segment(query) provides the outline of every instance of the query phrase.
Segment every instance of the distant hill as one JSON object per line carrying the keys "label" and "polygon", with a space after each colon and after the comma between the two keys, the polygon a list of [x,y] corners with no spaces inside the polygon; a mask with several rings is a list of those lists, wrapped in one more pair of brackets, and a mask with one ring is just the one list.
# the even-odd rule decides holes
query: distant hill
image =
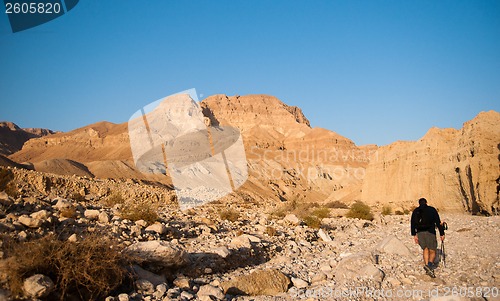
{"label": "distant hill", "polygon": [[11,122],[2,121],[4,122],[0,122],[0,155],[8,156],[20,150],[26,142],[31,139],[36,138],[42,137],[53,134],[55,133],[51,130],[38,128],[29,128],[23,129]]}

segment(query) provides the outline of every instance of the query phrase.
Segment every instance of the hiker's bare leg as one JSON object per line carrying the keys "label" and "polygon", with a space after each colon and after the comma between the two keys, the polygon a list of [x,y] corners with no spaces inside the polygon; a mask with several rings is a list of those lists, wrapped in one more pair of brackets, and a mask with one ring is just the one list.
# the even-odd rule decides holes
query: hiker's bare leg
{"label": "hiker's bare leg", "polygon": [[434,262],[436,255],[436,250],[429,250],[429,259],[428,257],[429,261],[428,262],[434,263]]}
{"label": "hiker's bare leg", "polygon": [[426,248],[423,250],[423,254],[424,264],[427,265],[429,261],[429,250],[430,249]]}

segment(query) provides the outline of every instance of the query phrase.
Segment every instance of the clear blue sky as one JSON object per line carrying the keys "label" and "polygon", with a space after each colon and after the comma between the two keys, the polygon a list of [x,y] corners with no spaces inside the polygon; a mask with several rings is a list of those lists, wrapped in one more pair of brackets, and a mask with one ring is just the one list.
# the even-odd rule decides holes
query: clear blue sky
{"label": "clear blue sky", "polygon": [[353,140],[358,145],[373,143],[383,145],[399,140],[417,140],[432,126],[461,128],[462,124],[484,110],[500,110],[500,1],[355,1],[220,1],[114,0],[96,1],[83,0],[66,15],[40,26],[13,35],[5,13],[0,16],[0,120],[12,121],[23,127],[40,127],[67,131],[102,120],[118,123],[124,122],[139,108],[162,97],[194,87],[202,97],[220,93],[231,95],[268,94],[276,96],[287,104],[301,107],[314,126],[330,129]]}

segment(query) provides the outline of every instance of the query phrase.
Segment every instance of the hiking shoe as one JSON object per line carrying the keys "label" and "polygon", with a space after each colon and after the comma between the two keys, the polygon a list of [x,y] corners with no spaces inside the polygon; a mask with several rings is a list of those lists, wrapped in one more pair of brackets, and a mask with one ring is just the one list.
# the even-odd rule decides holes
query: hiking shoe
{"label": "hiking shoe", "polygon": [[434,271],[427,265],[424,265],[424,269],[426,272],[426,274],[433,278],[436,278]]}

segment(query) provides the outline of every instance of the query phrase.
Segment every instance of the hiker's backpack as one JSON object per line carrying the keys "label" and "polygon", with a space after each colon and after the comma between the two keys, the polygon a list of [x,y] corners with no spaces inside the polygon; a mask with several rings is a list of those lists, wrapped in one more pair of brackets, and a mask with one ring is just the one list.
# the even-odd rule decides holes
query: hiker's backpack
{"label": "hiker's backpack", "polygon": [[432,221],[428,220],[430,219],[430,216],[428,214],[424,214],[423,210],[421,209],[424,209],[419,207],[415,209],[415,226],[417,230],[428,230],[426,229],[432,228]]}

